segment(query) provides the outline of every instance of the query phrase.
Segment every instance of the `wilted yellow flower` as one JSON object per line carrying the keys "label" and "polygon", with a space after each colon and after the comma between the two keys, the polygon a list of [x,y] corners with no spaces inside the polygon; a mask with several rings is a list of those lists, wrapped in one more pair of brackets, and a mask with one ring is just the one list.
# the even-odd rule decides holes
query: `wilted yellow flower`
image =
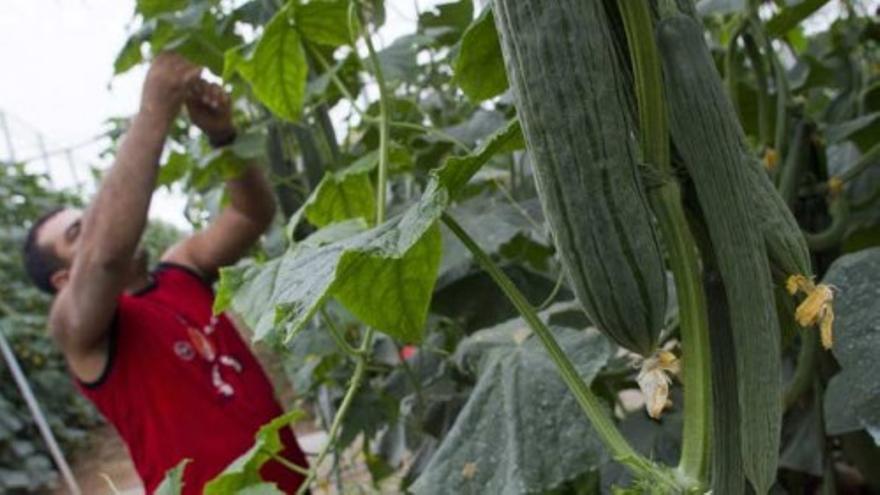
{"label": "wilted yellow flower", "polygon": [[829,193],[830,198],[836,198],[842,193],[844,184],[841,178],[837,176],[832,176],[827,182]]}
{"label": "wilted yellow flower", "polygon": [[775,170],[778,164],[779,158],[779,154],[777,150],[773,148],[767,148],[764,153],[763,160],[763,164],[765,168],[769,171]]}
{"label": "wilted yellow flower", "polygon": [[810,279],[803,275],[797,274],[789,277],[786,282],[786,289],[790,295],[795,295],[798,291],[802,291],[808,293],[815,289],[815,285]]}
{"label": "wilted yellow flower", "polygon": [[645,406],[648,413],[653,419],[658,419],[666,407],[671,404],[668,398],[671,375],[680,373],[680,362],[674,354],[665,350],[660,350],[650,357],[644,360],[637,378],[637,382],[645,400]]}
{"label": "wilted yellow flower", "polygon": [[825,349],[831,349],[833,342],[833,334],[832,329],[834,317],[832,303],[834,297],[832,288],[825,284],[815,284],[808,278],[802,275],[792,275],[786,282],[786,290],[793,295],[800,291],[805,293],[806,297],[796,309],[795,318],[801,326],[806,327],[815,325],[819,326],[822,344]]}

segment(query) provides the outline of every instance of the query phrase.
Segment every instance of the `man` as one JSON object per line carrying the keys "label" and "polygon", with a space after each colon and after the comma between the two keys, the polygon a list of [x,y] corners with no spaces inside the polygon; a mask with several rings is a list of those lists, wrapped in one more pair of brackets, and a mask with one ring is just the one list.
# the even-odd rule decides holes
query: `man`
{"label": "man", "polygon": [[[81,390],[116,428],[126,444],[148,493],[152,493],[168,470],[184,459],[191,459],[184,472],[184,494],[201,494],[204,484],[252,446],[257,429],[282,413],[265,374],[226,316],[212,317],[213,292],[206,282],[216,276],[218,268],[237,261],[270,225],[275,209],[271,188],[258,168],[252,166],[225,186],[230,203],[207,228],[170,247],[153,273],[147,271],[146,254],[138,249],[166,135],[181,107],[185,105],[191,121],[205,133],[214,147],[226,145],[235,138],[229,99],[221,87],[199,80],[200,69],[176,54],[165,53],[156,57],[149,70],[143,88],[141,106],[119,148],[116,159],[87,210],[62,209],[45,216],[33,226],[25,247],[25,268],[38,286],[55,295],[49,319],[51,335],[59,346]],[[287,493],[295,491],[304,478],[273,460],[265,465],[260,474]],[[286,463],[306,467],[306,461],[289,427],[282,430]]]}

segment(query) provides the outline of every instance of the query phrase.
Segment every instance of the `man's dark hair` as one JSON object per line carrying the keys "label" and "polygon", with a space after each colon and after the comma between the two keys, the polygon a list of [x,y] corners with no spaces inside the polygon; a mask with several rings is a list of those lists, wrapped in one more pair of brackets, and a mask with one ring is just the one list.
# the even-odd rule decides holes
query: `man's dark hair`
{"label": "man's dark hair", "polygon": [[23,254],[25,270],[32,281],[38,288],[47,293],[54,294],[56,290],[51,281],[52,275],[58,270],[64,267],[66,263],[57,256],[53,247],[40,246],[37,240],[40,228],[49,220],[65,208],[60,207],[51,210],[44,214],[36,220],[30,229],[23,247]]}

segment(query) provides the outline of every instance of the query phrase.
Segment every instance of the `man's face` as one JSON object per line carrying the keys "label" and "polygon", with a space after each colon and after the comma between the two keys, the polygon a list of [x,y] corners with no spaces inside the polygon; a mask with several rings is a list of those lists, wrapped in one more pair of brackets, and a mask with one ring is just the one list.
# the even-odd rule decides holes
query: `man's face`
{"label": "man's face", "polygon": [[[83,211],[75,208],[67,208],[50,217],[41,227],[37,235],[37,243],[40,247],[51,249],[65,266],[52,275],[51,281],[57,290],[61,290],[66,284],[69,278],[71,266],[75,258],[80,245]],[[146,270],[147,253],[142,249],[138,249],[133,258],[129,276]]]}

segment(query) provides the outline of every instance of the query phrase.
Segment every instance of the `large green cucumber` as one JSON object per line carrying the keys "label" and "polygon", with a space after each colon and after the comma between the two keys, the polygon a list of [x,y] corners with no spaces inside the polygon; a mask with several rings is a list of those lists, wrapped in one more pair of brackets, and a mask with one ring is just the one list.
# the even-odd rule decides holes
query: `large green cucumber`
{"label": "large green cucumber", "polygon": [[505,62],[532,163],[540,198],[563,264],[579,302],[598,327],[621,346],[646,356],[656,350],[659,333],[664,323],[666,300],[665,270],[654,225],[638,172],[638,144],[634,136],[633,95],[629,92],[621,50],[616,45],[602,0],[495,0],[494,11]]}
{"label": "large green cucumber", "polygon": [[758,493],[767,493],[776,478],[782,414],[782,388],[780,358],[780,332],[775,310],[773,284],[762,231],[757,227],[752,200],[750,162],[742,160],[745,137],[704,40],[702,27],[694,19],[681,15],[674,15],[659,22],[657,35],[663,63],[669,109],[671,136],[694,184],[724,284],[730,317],[738,375],[737,379],[743,470]]}
{"label": "large green cucumber", "polygon": [[755,214],[761,231],[764,237],[768,254],[773,267],[779,274],[777,281],[783,283],[788,276],[800,274],[809,277],[813,275],[809,248],[797,221],[781,195],[777,191],[771,180],[754,160],[745,155],[743,159],[751,181],[751,196],[754,202]]}

